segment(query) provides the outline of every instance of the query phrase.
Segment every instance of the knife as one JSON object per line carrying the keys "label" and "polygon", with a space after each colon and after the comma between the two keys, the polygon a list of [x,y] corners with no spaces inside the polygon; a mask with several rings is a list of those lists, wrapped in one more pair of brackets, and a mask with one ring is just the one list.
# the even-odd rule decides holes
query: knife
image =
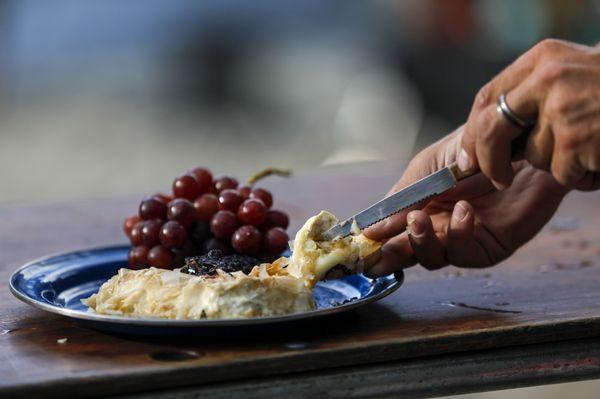
{"label": "knife", "polygon": [[346,237],[352,233],[354,223],[362,230],[392,215],[419,203],[429,198],[445,192],[456,186],[457,182],[479,172],[477,170],[469,171],[461,171],[455,163],[421,179],[399,191],[381,200],[373,205],[342,222],[337,224],[322,234],[320,239],[324,241],[328,241],[338,237]]}

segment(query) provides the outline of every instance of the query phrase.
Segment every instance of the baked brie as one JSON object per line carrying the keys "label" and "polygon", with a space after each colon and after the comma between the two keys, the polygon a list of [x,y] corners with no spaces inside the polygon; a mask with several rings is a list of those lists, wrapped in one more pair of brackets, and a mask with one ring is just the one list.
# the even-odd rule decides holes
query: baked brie
{"label": "baked brie", "polygon": [[340,265],[353,272],[361,272],[365,266],[377,260],[381,243],[371,240],[360,234],[323,242],[317,241],[320,234],[336,223],[337,219],[330,213],[324,211],[309,219],[296,235],[293,245],[293,254],[290,259],[282,257],[270,264],[256,265],[248,275],[240,271],[227,273],[219,269],[216,275],[192,275],[181,272],[154,268],[140,270],[120,269],[117,274],[101,286],[99,292],[82,301],[92,310],[101,314],[110,314],[134,317],[148,317],[174,319],[230,318],[266,317],[310,311],[316,307],[312,294],[313,286],[336,266]]}
{"label": "baked brie", "polygon": [[247,275],[240,271],[227,274],[218,269],[216,276],[197,276],[169,270],[153,268],[140,270],[120,269],[117,274],[101,286],[100,291],[83,302],[99,314],[112,314],[136,317],[150,317],[174,319],[231,318],[265,317],[288,314],[312,310],[315,306],[311,291],[302,280],[289,276],[280,265],[285,263],[281,261],[273,264],[266,264],[254,267],[251,273]]}

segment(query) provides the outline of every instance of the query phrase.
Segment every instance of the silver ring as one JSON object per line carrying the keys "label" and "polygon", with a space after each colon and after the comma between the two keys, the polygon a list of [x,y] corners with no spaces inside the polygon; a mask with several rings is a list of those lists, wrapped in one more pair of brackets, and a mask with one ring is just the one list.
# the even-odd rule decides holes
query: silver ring
{"label": "silver ring", "polygon": [[502,115],[504,118],[517,127],[524,129],[528,129],[535,125],[535,120],[529,121],[524,120],[514,113],[507,103],[505,94],[501,94],[498,99],[498,105],[496,109],[498,113]]}

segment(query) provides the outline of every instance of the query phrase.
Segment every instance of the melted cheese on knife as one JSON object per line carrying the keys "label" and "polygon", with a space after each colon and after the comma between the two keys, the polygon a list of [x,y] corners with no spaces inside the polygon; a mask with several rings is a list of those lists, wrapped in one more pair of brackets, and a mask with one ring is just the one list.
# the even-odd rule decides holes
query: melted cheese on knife
{"label": "melted cheese on knife", "polygon": [[331,269],[338,265],[342,265],[354,273],[359,273],[363,271],[364,267],[378,260],[380,253],[381,243],[370,239],[361,234],[353,235],[343,238],[338,238],[331,241],[318,241],[317,239],[324,232],[338,223],[337,217],[326,211],[321,211],[318,215],[311,217],[298,232],[294,240],[292,256],[288,268],[289,274],[305,281],[311,287],[324,277]]}
{"label": "melted cheese on knife", "polygon": [[270,264],[257,265],[248,276],[242,272],[226,273],[219,270],[217,276],[195,276],[179,272],[153,268],[140,270],[120,269],[117,274],[101,286],[99,292],[84,300],[85,304],[98,313],[138,317],[149,317],[178,319],[267,317],[308,311],[315,308],[312,287],[335,266],[342,265],[355,272],[361,272],[366,263],[376,260],[381,244],[371,240],[360,234],[325,242],[314,241],[321,233],[337,223],[337,219],[330,213],[324,211],[309,219],[296,235],[293,246],[293,254],[290,259],[283,257]]}

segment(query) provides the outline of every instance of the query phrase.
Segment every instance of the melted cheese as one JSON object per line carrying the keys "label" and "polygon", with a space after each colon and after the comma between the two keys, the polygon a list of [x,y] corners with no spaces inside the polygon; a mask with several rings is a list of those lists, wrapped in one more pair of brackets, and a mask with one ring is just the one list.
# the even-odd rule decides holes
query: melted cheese
{"label": "melted cheese", "polygon": [[297,234],[293,244],[293,251],[288,268],[289,274],[303,280],[311,287],[324,277],[334,266],[341,265],[356,273],[362,272],[364,267],[378,259],[381,243],[369,239],[363,235],[354,223],[353,233],[358,229],[358,235],[353,235],[343,238],[338,238],[331,241],[318,241],[319,236],[338,222],[334,215],[322,210],[318,215],[311,217]]}
{"label": "melted cheese", "polygon": [[199,277],[174,271],[152,268],[141,270],[120,269],[116,275],[101,286],[100,291],[83,302],[100,314],[112,314],[137,317],[151,317],[175,319],[228,318],[266,317],[308,311],[315,308],[312,293],[301,280],[285,275],[271,275],[265,271],[266,265],[256,267],[250,276],[238,271],[230,274],[219,271],[218,275],[213,277]]}

